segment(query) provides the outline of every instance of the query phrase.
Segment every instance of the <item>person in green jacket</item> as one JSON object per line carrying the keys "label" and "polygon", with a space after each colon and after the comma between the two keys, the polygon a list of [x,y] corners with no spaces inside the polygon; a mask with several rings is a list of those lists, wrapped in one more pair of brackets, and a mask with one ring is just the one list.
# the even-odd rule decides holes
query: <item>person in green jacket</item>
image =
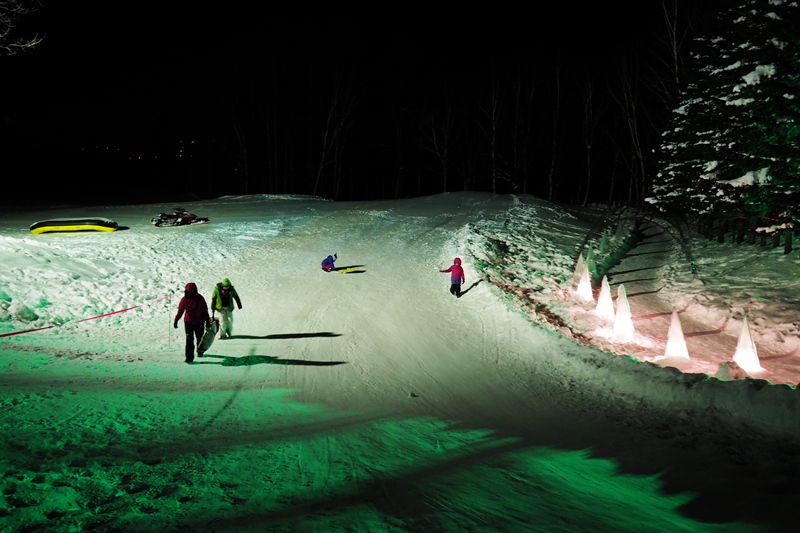
{"label": "person in green jacket", "polygon": [[212,318],[217,311],[221,317],[221,321],[219,333],[219,339],[231,338],[233,327],[233,320],[234,300],[239,310],[242,309],[241,300],[236,290],[228,278],[224,278],[220,283],[216,284],[213,290],[211,300]]}

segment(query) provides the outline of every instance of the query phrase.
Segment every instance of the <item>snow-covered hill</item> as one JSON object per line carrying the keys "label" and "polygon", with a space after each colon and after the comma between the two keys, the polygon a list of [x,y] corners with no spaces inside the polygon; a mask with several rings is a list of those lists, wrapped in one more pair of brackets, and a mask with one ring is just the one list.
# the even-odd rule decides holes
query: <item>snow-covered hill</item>
{"label": "snow-covered hill", "polygon": [[[7,213],[0,217],[0,327],[2,491],[0,526],[10,531],[356,531],[528,531],[532,524],[545,531],[755,531],[793,524],[800,462],[794,452],[800,426],[796,391],[797,287],[788,275],[797,267],[796,255],[681,238],[663,221],[646,221],[632,239],[630,217],[603,226],[604,213],[560,207],[528,197],[459,193],[410,200],[340,203],[305,197],[226,197],[182,206],[212,221],[193,227],[155,228],[148,219],[170,205],[53,209]],[[182,332],[171,327],[183,286],[191,280],[209,301],[213,284],[228,276],[243,298],[232,339],[216,342],[205,358],[184,365]],[[610,286],[625,286],[637,335],[631,342],[614,342],[612,325],[575,294],[574,262],[590,241],[597,260],[604,260],[601,230],[607,228]],[[732,379],[718,369],[732,358],[746,312],[756,346],[766,354],[760,379]],[[30,235],[28,225],[41,219],[103,215],[126,228],[112,233]],[[671,306],[678,308],[691,360],[660,359],[667,341]],[[461,299],[450,296],[448,275],[440,273],[457,255],[464,260],[467,281]],[[337,251],[337,267],[359,266],[362,274],[323,273],[319,261]]]}

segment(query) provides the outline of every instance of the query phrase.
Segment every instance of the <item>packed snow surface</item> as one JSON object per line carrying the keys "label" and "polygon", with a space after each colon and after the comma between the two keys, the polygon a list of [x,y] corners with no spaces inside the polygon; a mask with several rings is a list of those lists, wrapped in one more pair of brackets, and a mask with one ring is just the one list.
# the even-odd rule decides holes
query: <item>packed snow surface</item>
{"label": "packed snow surface", "polygon": [[[149,218],[175,206],[163,204],[3,210],[0,220],[0,429],[0,531],[789,531],[795,525],[800,469],[800,415],[796,385],[800,381],[798,252],[704,240],[687,227],[624,210],[569,208],[524,196],[454,193],[410,200],[339,203],[311,197],[231,196],[181,206],[211,221],[199,226],[156,228]],[[209,303],[213,285],[227,276],[242,297],[231,339],[217,340],[205,356],[185,365],[183,331],[172,324],[185,283],[195,282]],[[121,228],[113,233],[85,232],[31,235],[28,226],[40,220],[88,216],[114,219]],[[461,299],[449,295],[449,274],[439,273],[460,256],[467,275]],[[353,267],[352,273],[324,273],[319,262],[335,251],[338,269]],[[593,284],[586,299],[576,292],[585,267]],[[601,293],[615,302],[597,310]]]}

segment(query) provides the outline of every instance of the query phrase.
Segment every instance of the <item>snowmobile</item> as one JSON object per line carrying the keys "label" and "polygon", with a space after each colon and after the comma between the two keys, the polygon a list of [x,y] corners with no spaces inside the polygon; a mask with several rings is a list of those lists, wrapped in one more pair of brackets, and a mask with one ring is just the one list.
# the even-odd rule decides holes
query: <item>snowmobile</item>
{"label": "snowmobile", "polygon": [[157,216],[151,218],[151,223],[157,227],[167,227],[200,224],[209,222],[209,218],[203,217],[199,217],[195,214],[191,213],[180,207],[176,207],[173,213],[161,213]]}

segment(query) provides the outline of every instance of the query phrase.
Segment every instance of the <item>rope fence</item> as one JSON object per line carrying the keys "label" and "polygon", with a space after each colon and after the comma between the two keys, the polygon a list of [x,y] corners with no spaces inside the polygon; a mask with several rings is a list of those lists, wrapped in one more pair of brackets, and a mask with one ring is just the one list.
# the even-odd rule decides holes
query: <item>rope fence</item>
{"label": "rope fence", "polygon": [[161,301],[165,300],[171,297],[173,295],[167,295],[147,302],[142,304],[90,317],[77,320],[78,321],[69,321],[62,324],[57,324],[36,328],[26,330],[0,334],[0,338],[13,336],[35,332],[63,326],[67,324],[83,322],[102,318],[114,315],[119,314]]}

